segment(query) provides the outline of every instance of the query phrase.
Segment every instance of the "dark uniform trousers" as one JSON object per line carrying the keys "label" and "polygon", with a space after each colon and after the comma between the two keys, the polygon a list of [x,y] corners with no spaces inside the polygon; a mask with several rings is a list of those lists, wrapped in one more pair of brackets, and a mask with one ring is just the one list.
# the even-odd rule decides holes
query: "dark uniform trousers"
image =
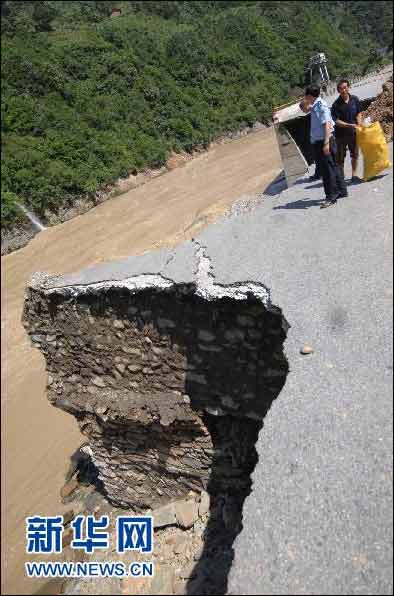
{"label": "dark uniform trousers", "polygon": [[337,147],[333,135],[330,139],[330,151],[328,155],[325,155],[323,151],[324,141],[318,141],[312,144],[316,165],[322,177],[326,200],[332,201],[338,197],[338,195],[347,195],[347,190],[343,175],[340,168],[337,163]]}

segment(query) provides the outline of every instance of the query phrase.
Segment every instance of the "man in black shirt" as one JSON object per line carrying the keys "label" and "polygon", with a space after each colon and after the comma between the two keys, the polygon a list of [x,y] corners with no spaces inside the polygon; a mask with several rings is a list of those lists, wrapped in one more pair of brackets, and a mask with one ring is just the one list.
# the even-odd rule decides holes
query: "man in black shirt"
{"label": "man in black shirt", "polygon": [[356,129],[360,122],[360,114],[361,110],[359,98],[349,93],[350,85],[349,80],[343,79],[338,82],[337,88],[339,96],[332,106],[331,111],[332,117],[335,123],[335,135],[337,146],[337,162],[344,175],[344,165],[347,149],[349,148],[352,164],[352,181],[357,180],[356,175],[358,156],[358,149],[356,139]]}

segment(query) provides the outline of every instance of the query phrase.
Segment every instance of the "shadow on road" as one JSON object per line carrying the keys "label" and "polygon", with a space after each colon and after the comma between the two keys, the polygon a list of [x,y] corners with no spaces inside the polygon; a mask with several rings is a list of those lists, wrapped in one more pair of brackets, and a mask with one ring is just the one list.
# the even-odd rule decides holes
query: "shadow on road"
{"label": "shadow on road", "polygon": [[283,169],[270,184],[264,189],[263,194],[270,196],[275,196],[277,195],[287,188],[287,183],[284,171]]}
{"label": "shadow on road", "polygon": [[362,178],[356,177],[356,180],[352,181],[353,180],[348,180],[347,183],[348,186],[357,186],[361,184],[364,184],[373,183],[387,176],[388,175],[386,172],[385,174],[381,174],[370,179],[366,181]]}
{"label": "shadow on road", "polygon": [[310,189],[316,189],[321,188],[323,187],[323,183],[321,182],[314,184],[304,187],[309,190]]}
{"label": "shadow on road", "polygon": [[294,182],[294,186],[296,185],[305,184],[312,181],[307,177],[299,179],[298,180]]}
{"label": "shadow on road", "polygon": [[286,204],[273,207],[273,210],[280,210],[287,209],[291,210],[296,209],[301,209],[305,210],[314,207],[319,207],[324,199],[324,197],[318,200],[312,199],[302,199],[297,201],[286,203]]}

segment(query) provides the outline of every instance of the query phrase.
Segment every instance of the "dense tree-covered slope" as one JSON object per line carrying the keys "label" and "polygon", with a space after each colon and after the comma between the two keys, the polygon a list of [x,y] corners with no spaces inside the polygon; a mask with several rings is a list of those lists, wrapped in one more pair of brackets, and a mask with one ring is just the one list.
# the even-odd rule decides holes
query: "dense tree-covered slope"
{"label": "dense tree-covered slope", "polygon": [[[12,225],[16,215],[15,201],[19,200],[42,215],[47,208],[52,210],[123,176],[149,166],[160,166],[170,152],[207,144],[215,137],[258,119],[269,119],[273,105],[285,102],[303,82],[305,63],[311,54],[324,50],[328,57],[331,76],[360,73],[376,64],[390,49],[392,26],[392,2],[202,1],[174,2],[36,1],[1,2],[2,23],[2,213],[4,226]],[[120,17],[108,18],[115,6],[123,10]]]}

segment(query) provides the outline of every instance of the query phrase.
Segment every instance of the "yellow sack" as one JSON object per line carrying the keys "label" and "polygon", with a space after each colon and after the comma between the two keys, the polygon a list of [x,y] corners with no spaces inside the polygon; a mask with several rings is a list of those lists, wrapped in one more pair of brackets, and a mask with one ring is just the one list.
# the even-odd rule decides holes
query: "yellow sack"
{"label": "yellow sack", "polygon": [[363,154],[364,162],[364,180],[366,181],[376,176],[392,165],[389,159],[389,155],[388,146],[383,131],[379,122],[375,122],[368,127],[357,127],[356,132],[358,145]]}

